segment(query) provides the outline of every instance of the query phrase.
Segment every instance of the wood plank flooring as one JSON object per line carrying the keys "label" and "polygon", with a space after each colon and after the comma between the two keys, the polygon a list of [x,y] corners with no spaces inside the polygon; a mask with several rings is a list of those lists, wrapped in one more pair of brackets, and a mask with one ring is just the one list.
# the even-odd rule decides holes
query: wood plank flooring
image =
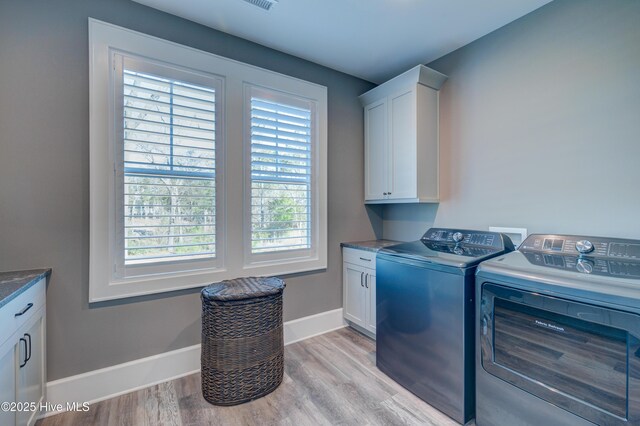
{"label": "wood plank flooring", "polygon": [[290,425],[294,426],[313,425],[457,425],[454,421],[422,401],[393,381],[375,367],[375,342],[349,328],[345,328],[290,345],[285,348],[285,375],[282,385],[274,392],[258,400],[232,407],[217,407],[206,402],[201,394],[199,373],[94,404],[88,412],[63,413],[40,420],[36,425],[43,426],[102,425],[106,426],[145,425],[153,426],[164,425],[188,426],[203,425]]}

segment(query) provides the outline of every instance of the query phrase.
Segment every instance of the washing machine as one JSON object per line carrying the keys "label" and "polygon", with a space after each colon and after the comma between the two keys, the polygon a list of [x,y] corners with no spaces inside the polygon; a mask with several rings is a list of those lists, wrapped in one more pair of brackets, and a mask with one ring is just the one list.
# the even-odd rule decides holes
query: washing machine
{"label": "washing machine", "polygon": [[476,283],[477,299],[476,396],[476,422],[477,426],[522,425],[640,425],[640,240],[564,235],[530,235],[517,251],[482,263],[477,270]]}
{"label": "washing machine", "polygon": [[431,405],[462,424],[474,417],[474,276],[476,267],[480,262],[513,250],[513,245],[509,238],[499,233],[456,229],[431,228],[418,241],[391,246],[378,251],[376,262],[377,285],[376,294],[377,321],[376,352],[376,364],[381,371]]}

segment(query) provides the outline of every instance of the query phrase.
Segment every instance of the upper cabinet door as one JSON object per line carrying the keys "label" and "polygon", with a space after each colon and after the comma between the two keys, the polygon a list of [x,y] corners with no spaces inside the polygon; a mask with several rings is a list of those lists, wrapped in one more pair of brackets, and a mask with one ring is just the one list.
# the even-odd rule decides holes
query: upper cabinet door
{"label": "upper cabinet door", "polygon": [[390,148],[389,171],[390,182],[387,193],[389,199],[417,199],[417,153],[416,134],[417,130],[416,125],[417,118],[416,103],[416,93],[415,86],[411,89],[405,90],[390,96],[388,101],[389,105],[389,122]]}
{"label": "upper cabinet door", "polygon": [[364,107],[365,122],[365,201],[383,199],[388,191],[388,152],[387,135],[388,131],[387,118],[388,113],[387,108],[387,98],[381,100],[368,105]]}

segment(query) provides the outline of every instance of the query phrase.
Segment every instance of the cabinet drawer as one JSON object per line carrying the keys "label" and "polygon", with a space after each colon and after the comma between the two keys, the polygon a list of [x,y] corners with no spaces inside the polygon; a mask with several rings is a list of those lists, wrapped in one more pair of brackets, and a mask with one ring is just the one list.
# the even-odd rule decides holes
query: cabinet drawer
{"label": "cabinet drawer", "polygon": [[375,270],[376,266],[376,252],[369,251],[350,248],[345,247],[343,250],[343,261],[346,262]]}
{"label": "cabinet drawer", "polygon": [[[36,313],[45,305],[45,286],[46,280],[44,277],[35,284],[0,309],[0,324],[2,324],[0,331],[0,345],[15,332],[19,329]],[[16,316],[16,314],[24,311],[28,308],[22,315]],[[32,304],[31,308],[28,304]]]}

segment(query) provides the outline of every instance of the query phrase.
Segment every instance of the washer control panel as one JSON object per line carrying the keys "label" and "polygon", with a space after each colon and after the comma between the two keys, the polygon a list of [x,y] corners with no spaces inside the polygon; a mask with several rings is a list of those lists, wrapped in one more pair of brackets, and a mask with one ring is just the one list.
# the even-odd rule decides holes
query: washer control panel
{"label": "washer control panel", "polygon": [[509,248],[512,244],[510,240],[505,236],[499,233],[470,230],[449,229],[441,228],[431,228],[425,233],[421,239],[424,242],[445,243],[486,247],[501,250],[505,248]]}
{"label": "washer control panel", "polygon": [[532,264],[567,270],[588,274],[613,276],[636,279],[640,279],[640,240],[564,235],[544,235],[532,234],[522,244],[519,249]]}
{"label": "washer control panel", "polygon": [[468,257],[482,257],[496,252],[495,248],[469,245],[454,244],[439,242],[428,241],[422,240],[424,245],[431,250],[442,253],[448,253]]}

